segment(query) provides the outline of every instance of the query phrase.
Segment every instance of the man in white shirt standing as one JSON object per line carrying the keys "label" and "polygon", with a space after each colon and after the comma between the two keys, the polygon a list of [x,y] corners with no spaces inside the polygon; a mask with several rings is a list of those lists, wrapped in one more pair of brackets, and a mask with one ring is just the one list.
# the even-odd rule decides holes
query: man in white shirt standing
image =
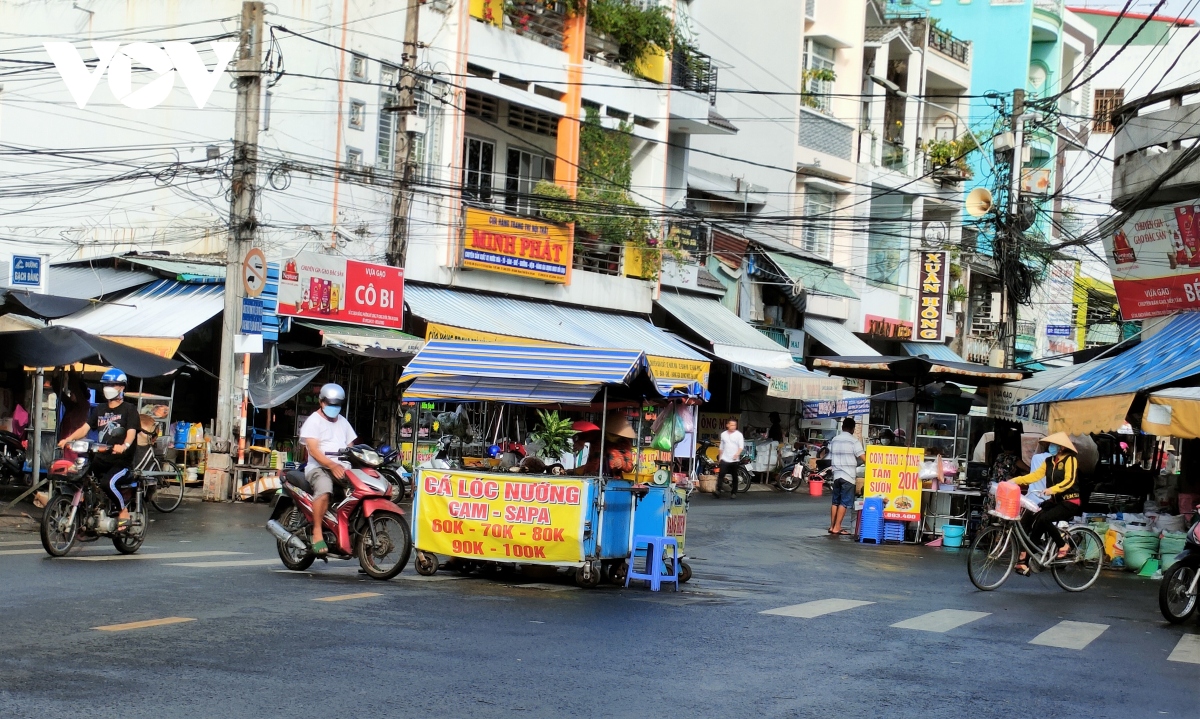
{"label": "man in white shirt standing", "polygon": [[853,434],[857,422],[851,417],[846,417],[842,424],[842,431],[829,442],[829,450],[833,481],[831,488],[832,501],[831,514],[831,523],[828,531],[832,535],[848,535],[851,533],[840,529],[848,508],[853,505],[858,464],[866,458],[862,443]]}
{"label": "man in white shirt standing", "polygon": [[312,490],[313,510],[312,549],[320,558],[329,552],[323,538],[322,518],[328,508],[334,480],[341,482],[345,477],[347,467],[326,453],[339,451],[356,443],[356,433],[341,412],[345,399],[345,393],[341,386],[329,382],[320,389],[320,408],[306,419],[300,430],[300,438],[307,449],[308,459],[305,469],[305,476]]}
{"label": "man in white shirt standing", "polygon": [[738,429],[738,423],[736,419],[730,418],[726,423],[726,430],[720,434],[719,449],[719,459],[718,482],[714,497],[720,498],[721,484],[727,474],[730,482],[730,499],[735,498],[737,489],[738,468],[740,464],[740,458],[745,446],[743,435]]}

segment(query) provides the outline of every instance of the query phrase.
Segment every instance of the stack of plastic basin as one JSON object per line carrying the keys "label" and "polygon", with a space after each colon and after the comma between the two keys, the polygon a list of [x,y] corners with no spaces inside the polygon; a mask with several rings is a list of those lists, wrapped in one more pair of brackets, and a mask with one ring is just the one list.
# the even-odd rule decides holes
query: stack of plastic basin
{"label": "stack of plastic basin", "polygon": [[870,540],[878,544],[882,543],[884,536],[884,523],[882,518],[884,502],[883,497],[871,497],[864,500],[864,504],[859,517],[860,528],[859,541],[863,542]]}
{"label": "stack of plastic basin", "polygon": [[884,534],[883,539],[886,541],[892,541],[903,542],[905,537],[905,523],[898,521],[885,521],[883,529]]}

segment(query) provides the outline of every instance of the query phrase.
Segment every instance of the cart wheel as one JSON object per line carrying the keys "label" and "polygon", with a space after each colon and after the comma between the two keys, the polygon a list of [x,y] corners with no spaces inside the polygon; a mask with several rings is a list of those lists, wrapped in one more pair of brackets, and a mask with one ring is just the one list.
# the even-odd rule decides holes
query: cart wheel
{"label": "cart wheel", "polygon": [[454,563],[453,569],[460,575],[468,575],[475,571],[477,567],[476,563],[474,561],[466,560],[459,560]]}
{"label": "cart wheel", "polygon": [[679,580],[680,583],[686,583],[692,578],[692,570],[690,564],[686,561],[681,561]]}
{"label": "cart wheel", "polygon": [[601,580],[601,576],[600,567],[594,562],[588,562],[575,571],[575,581],[578,586],[582,588],[594,588],[598,586]]}
{"label": "cart wheel", "polygon": [[628,570],[628,564],[624,560],[609,563],[605,568],[605,578],[608,583],[619,586],[624,586]]}
{"label": "cart wheel", "polygon": [[424,576],[433,576],[438,571],[439,565],[436,555],[418,550],[415,563],[415,568],[418,574]]}

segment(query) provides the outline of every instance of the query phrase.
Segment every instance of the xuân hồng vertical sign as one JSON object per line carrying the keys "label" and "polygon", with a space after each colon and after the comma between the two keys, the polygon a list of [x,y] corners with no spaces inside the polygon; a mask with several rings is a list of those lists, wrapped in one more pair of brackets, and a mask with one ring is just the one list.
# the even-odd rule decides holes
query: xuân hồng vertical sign
{"label": "xu\u00e2n h\u1ed3ng vertical sign", "polygon": [[921,258],[917,329],[913,340],[925,342],[941,342],[945,307],[946,252],[921,252]]}

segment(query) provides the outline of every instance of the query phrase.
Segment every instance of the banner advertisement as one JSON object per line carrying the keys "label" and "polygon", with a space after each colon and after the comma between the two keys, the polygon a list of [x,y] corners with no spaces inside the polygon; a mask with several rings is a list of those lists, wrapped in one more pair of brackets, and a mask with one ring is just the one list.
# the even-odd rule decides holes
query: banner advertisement
{"label": "banner advertisement", "polygon": [[860,398],[852,398],[833,401],[815,401],[805,402],[803,406],[803,419],[824,419],[849,416],[861,416],[870,414],[870,398],[865,396]]}
{"label": "banner advertisement", "polygon": [[786,399],[793,399],[811,401],[837,401],[842,395],[841,379],[822,376],[812,377],[781,376],[768,378],[767,396]]}
{"label": "banner advertisement", "polygon": [[581,562],[584,557],[583,534],[588,488],[585,480],[479,474],[462,470],[423,469],[419,473],[413,512],[414,543],[417,548],[439,554],[488,560],[548,564]]}
{"label": "banner advertisement", "polygon": [[1017,403],[1041,391],[1030,388],[1016,387],[1000,384],[989,388],[988,403],[988,416],[995,418],[1022,423],[1024,432],[1038,432],[1049,435],[1049,404],[1025,405],[1017,406]]}
{"label": "banner advertisement", "polygon": [[462,262],[462,268],[485,270],[521,276],[548,282],[569,284],[573,252],[572,237],[567,227],[526,218],[520,218],[468,207],[466,211],[466,234]]}
{"label": "banner advertisement", "polygon": [[719,441],[719,436],[726,428],[727,421],[731,419],[738,421],[740,426],[740,414],[700,412],[697,428],[697,438],[702,441],[707,440],[715,443]]}
{"label": "banner advertisement", "polygon": [[1200,214],[1200,202],[1188,202],[1175,205],[1148,209],[1137,212],[1116,231],[1104,236],[1106,254],[1122,316],[1126,320],[1166,315],[1182,310],[1200,309],[1200,225],[1197,221]]}
{"label": "banner advertisement", "polygon": [[874,445],[867,445],[866,452],[864,497],[882,496],[885,502],[883,516],[885,520],[906,521],[916,521],[920,519],[922,494],[919,474],[925,455],[925,449]]}
{"label": "banner advertisement", "polygon": [[864,319],[864,331],[871,336],[902,341],[908,341],[912,339],[913,331],[913,322],[869,314],[865,314]]}
{"label": "banner advertisement", "polygon": [[351,260],[344,257],[303,252],[285,261],[280,277],[278,299],[278,315],[308,318],[334,322],[399,329],[402,325],[404,269],[400,268]]}
{"label": "banner advertisement", "polygon": [[913,339],[920,342],[942,342],[943,322],[945,311],[945,287],[947,252],[921,252],[920,285],[918,301],[919,323]]}

